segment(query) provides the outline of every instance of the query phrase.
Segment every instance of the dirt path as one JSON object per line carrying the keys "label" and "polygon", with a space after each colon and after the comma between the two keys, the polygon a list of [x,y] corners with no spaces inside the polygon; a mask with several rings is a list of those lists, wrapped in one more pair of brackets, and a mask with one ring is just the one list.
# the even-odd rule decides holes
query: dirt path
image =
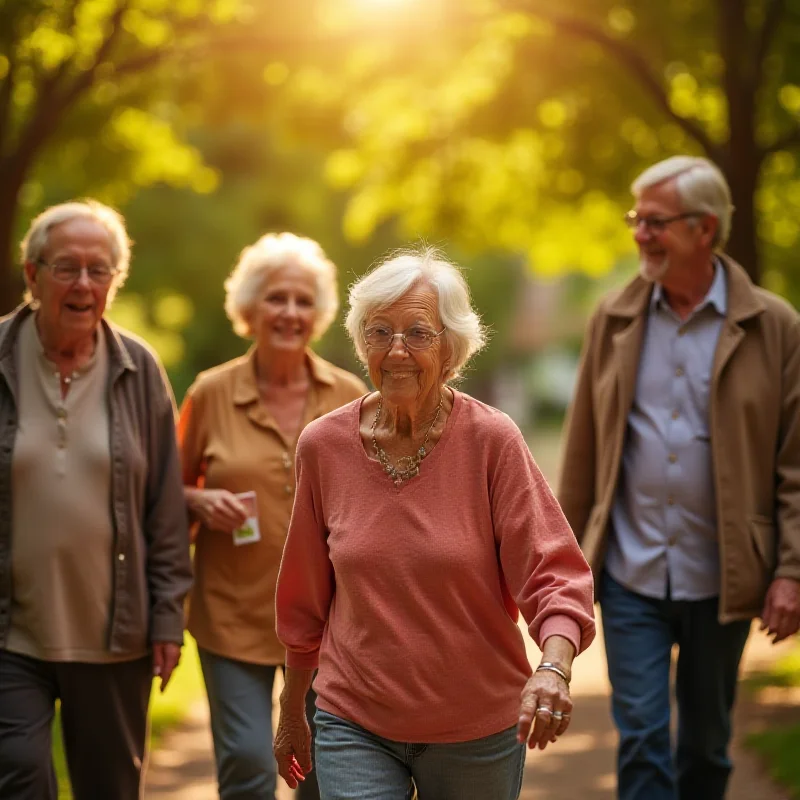
{"label": "dirt path", "polygon": [[[557,745],[542,752],[528,752],[522,800],[610,800],[614,799],[616,737],[609,711],[609,691],[601,633],[596,643],[575,662],[572,686],[575,708],[571,730]],[[740,745],[743,735],[757,714],[764,716],[770,710],[760,707],[742,694],[737,709],[733,757],[735,768],[728,794],[728,800],[789,800],[788,794],[774,786],[766,777],[753,755]],[[748,672],[762,669],[787,647],[773,648],[764,635],[753,633],[748,644],[742,670]],[[529,648],[532,664],[538,657],[538,651],[531,642]]]}
{"label": "dirt path", "polygon": [[[571,730],[554,748],[528,753],[522,800],[611,800],[614,796],[614,766],[616,737],[609,714],[608,687],[601,638],[575,662],[573,690],[576,705]],[[178,800],[217,800],[206,707],[200,703],[180,728],[167,735],[162,748],[151,756],[147,779],[146,798]],[[767,780],[755,758],[739,744],[745,730],[768,723],[773,710],[742,696],[737,711],[737,737],[734,747],[735,768],[728,800],[789,800],[788,794],[776,788]],[[773,648],[763,635],[753,633],[745,654],[744,672],[758,670],[770,663],[784,647]],[[531,661],[535,664],[540,657],[535,647],[528,639]],[[291,792],[283,785],[277,800],[290,800]],[[795,709],[795,720],[800,716],[800,710]]]}

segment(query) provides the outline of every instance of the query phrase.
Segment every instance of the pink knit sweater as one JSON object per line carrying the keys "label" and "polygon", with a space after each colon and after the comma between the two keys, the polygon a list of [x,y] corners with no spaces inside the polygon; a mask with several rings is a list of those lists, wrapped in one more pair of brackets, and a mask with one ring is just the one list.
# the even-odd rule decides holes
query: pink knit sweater
{"label": "pink knit sweater", "polygon": [[279,575],[276,599],[278,636],[287,649],[288,667],[320,669],[315,684],[319,707],[391,740],[410,742],[460,742],[491,735],[517,723],[521,690],[531,672],[509,594],[521,611],[537,644],[556,633],[569,639],[580,653],[594,638],[591,572],[561,511],[515,424],[505,414],[456,391],[454,405],[441,440],[421,465],[420,475],[396,488],[378,463],[368,458],[359,436],[360,399],[320,418],[303,431],[297,449],[297,494]]}

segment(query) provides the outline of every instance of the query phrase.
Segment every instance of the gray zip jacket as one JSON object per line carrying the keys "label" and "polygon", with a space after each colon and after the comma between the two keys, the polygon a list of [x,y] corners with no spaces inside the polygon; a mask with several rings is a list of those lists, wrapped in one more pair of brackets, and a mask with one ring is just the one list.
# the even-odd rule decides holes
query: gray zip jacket
{"label": "gray zip jacket", "polygon": [[[109,617],[107,648],[112,654],[138,654],[155,642],[182,642],[184,625],[183,602],[192,582],[187,518],[175,432],[175,405],[168,382],[158,360],[141,341],[102,320],[100,333],[106,337],[109,358],[108,397],[111,443],[111,507],[114,538],[112,571],[113,586]],[[12,461],[18,421],[15,346],[20,324],[33,310],[26,304],[0,320],[0,649],[4,648],[9,628],[12,592],[11,558],[14,532],[12,528]]]}

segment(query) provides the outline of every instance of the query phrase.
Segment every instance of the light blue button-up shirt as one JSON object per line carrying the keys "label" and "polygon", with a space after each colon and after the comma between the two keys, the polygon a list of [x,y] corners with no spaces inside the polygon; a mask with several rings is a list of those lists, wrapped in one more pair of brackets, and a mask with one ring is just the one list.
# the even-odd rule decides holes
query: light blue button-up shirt
{"label": "light blue button-up shirt", "polygon": [[676,600],[698,600],[718,596],[720,583],[714,484],[709,422],[711,377],[716,347],[727,308],[727,282],[724,268],[718,262],[708,295],[683,322],[664,299],[661,285],[657,284],[652,294],[637,379],[635,396],[628,418],[620,478],[612,513],[606,568],[616,581],[643,595],[656,598],[670,597]]}

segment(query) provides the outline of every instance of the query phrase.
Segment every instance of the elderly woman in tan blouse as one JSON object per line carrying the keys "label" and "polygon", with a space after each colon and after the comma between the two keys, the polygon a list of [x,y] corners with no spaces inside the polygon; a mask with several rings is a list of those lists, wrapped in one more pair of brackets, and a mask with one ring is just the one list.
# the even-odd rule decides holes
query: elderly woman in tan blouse
{"label": "elderly woman in tan blouse", "polygon": [[[299,432],[311,421],[367,392],[363,381],[316,356],[308,347],[309,341],[322,335],[337,314],[338,302],[335,268],[316,242],[287,233],[266,235],[244,250],[227,283],[225,307],[236,332],[255,341],[246,355],[201,374],[188,392],[181,411],[179,433],[183,459],[185,494],[192,518],[196,521],[195,584],[190,600],[189,629],[197,641],[209,702],[220,798],[274,799],[277,771],[271,752],[273,682],[277,666],[284,663],[285,653],[275,634],[274,603],[275,584],[294,499],[294,453]],[[306,799],[317,794],[312,778],[302,788]]]}
{"label": "elderly woman in tan blouse", "polygon": [[54,206],[35,218],[22,244],[27,301],[0,323],[0,796],[5,800],[55,800],[58,793],[51,758],[51,732],[56,702],[60,699],[62,731],[75,800],[137,800],[145,751],[146,718],[153,674],[160,675],[162,691],[178,661],[183,637],[183,600],[192,578],[171,392],[156,357],[141,341],[108,323],[103,314],[127,276],[130,250],[123,219],[109,207],[91,201]]}

